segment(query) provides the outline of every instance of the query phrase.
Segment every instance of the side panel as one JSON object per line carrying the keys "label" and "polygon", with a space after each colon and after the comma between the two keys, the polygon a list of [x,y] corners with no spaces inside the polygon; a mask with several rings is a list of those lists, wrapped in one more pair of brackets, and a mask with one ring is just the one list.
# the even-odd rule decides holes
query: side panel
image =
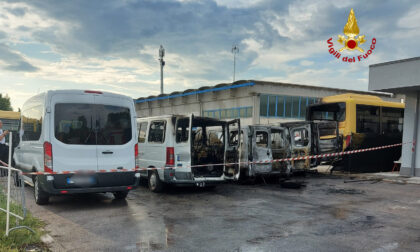
{"label": "side panel", "polygon": [[[46,117],[45,106],[45,93],[31,98],[27,101],[23,107],[22,112],[21,124],[23,128],[23,133],[22,140],[15,151],[16,165],[23,170],[30,171],[34,168],[37,170],[43,170],[43,145],[44,139],[48,139],[48,117]],[[18,137],[15,134],[14,137]]]}

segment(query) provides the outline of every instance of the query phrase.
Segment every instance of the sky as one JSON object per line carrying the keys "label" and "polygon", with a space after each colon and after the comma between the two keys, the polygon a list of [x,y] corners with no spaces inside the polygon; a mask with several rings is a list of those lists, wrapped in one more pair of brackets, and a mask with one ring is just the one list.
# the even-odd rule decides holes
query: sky
{"label": "sky", "polygon": [[[165,93],[232,82],[233,62],[232,45],[239,45],[236,68],[236,80],[263,80],[361,90],[368,90],[368,69],[370,64],[420,56],[420,2],[404,0],[399,1],[375,0],[364,1],[348,0],[336,1],[314,0],[287,1],[279,0],[166,0],[156,1],[134,0],[80,0],[64,1],[42,0],[14,1],[0,0],[0,93],[10,95],[13,109],[21,108],[26,99],[41,92],[54,89],[83,89],[107,91],[129,95],[134,98],[158,95],[160,91],[160,70],[158,58],[159,45],[163,45],[166,51],[164,73]],[[355,57],[363,53],[356,51],[343,51],[339,60],[330,55],[327,40],[332,37],[335,50],[342,47],[337,41],[338,35],[342,35],[351,7],[354,11],[361,35],[365,35],[366,42],[360,46],[366,53],[374,37],[376,41],[374,49],[367,59],[355,63],[342,62],[342,56]]]}

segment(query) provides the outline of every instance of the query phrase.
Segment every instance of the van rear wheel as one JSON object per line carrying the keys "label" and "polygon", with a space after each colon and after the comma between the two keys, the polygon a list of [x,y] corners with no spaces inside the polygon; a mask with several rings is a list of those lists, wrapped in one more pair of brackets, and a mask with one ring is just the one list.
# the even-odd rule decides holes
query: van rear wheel
{"label": "van rear wheel", "polygon": [[153,171],[149,174],[148,178],[148,182],[149,188],[151,191],[156,193],[159,192],[163,191],[164,184],[163,183],[160,179],[157,171]]}
{"label": "van rear wheel", "polygon": [[44,192],[40,186],[38,177],[35,177],[34,180],[34,195],[36,204],[40,205],[44,205],[48,203],[49,201],[49,197],[48,193]]}

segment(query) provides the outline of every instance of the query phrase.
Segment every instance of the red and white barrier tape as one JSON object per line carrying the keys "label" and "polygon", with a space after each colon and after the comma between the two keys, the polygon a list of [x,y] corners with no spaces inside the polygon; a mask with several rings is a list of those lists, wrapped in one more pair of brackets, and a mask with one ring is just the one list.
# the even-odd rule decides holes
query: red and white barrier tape
{"label": "red and white barrier tape", "polygon": [[[229,166],[241,164],[265,164],[282,162],[303,160],[314,159],[318,159],[328,157],[332,157],[348,155],[359,153],[384,149],[400,146],[407,143],[399,143],[397,144],[387,145],[378,147],[374,147],[363,149],[345,151],[334,153],[304,156],[288,158],[277,159],[261,161],[253,161],[241,162],[227,163],[209,164],[186,166],[189,168],[195,167],[218,166]],[[169,167],[158,167],[127,169],[121,169],[101,170],[97,171],[93,170],[89,171],[72,171],[50,172],[45,172],[41,171],[35,172],[23,172],[24,175],[44,175],[67,174],[81,174],[104,173],[127,172],[145,171],[152,170],[174,169],[178,169],[174,165]],[[4,166],[8,166],[8,164],[0,160],[0,161]],[[409,143],[413,142],[408,142]]]}

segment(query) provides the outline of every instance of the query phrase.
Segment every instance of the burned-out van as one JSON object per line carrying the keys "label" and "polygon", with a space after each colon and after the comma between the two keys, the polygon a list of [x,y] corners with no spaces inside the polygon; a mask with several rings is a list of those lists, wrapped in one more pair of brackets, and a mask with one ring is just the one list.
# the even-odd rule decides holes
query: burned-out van
{"label": "burned-out van", "polygon": [[292,168],[289,162],[273,162],[274,159],[280,159],[290,157],[290,144],[288,136],[287,128],[274,126],[254,125],[241,127],[241,131],[235,130],[230,132],[229,138],[230,142],[239,142],[238,157],[240,158],[236,162],[240,163],[240,179],[254,178],[259,175],[288,175],[292,173]]}
{"label": "burned-out van", "polygon": [[[325,154],[337,152],[342,149],[342,141],[339,135],[338,124],[336,121],[296,121],[298,122],[281,123],[280,125],[288,129],[291,153],[290,157],[300,157],[314,155]],[[306,159],[291,161],[291,165],[294,171],[304,171],[317,166],[323,161],[333,162],[333,158],[326,158],[322,159]]]}
{"label": "burned-out van", "polygon": [[235,120],[228,122],[212,118],[202,117],[191,115],[187,116],[181,115],[167,115],[161,116],[142,118],[137,119],[138,132],[139,160],[140,168],[149,168],[143,169],[140,173],[142,178],[147,178],[150,191],[157,192],[162,190],[165,184],[182,185],[192,185],[203,186],[223,182],[227,179],[234,179],[239,177],[239,167],[236,165],[224,165],[238,157],[238,149],[239,143],[231,141],[225,137],[231,130],[239,128],[239,120]]}

